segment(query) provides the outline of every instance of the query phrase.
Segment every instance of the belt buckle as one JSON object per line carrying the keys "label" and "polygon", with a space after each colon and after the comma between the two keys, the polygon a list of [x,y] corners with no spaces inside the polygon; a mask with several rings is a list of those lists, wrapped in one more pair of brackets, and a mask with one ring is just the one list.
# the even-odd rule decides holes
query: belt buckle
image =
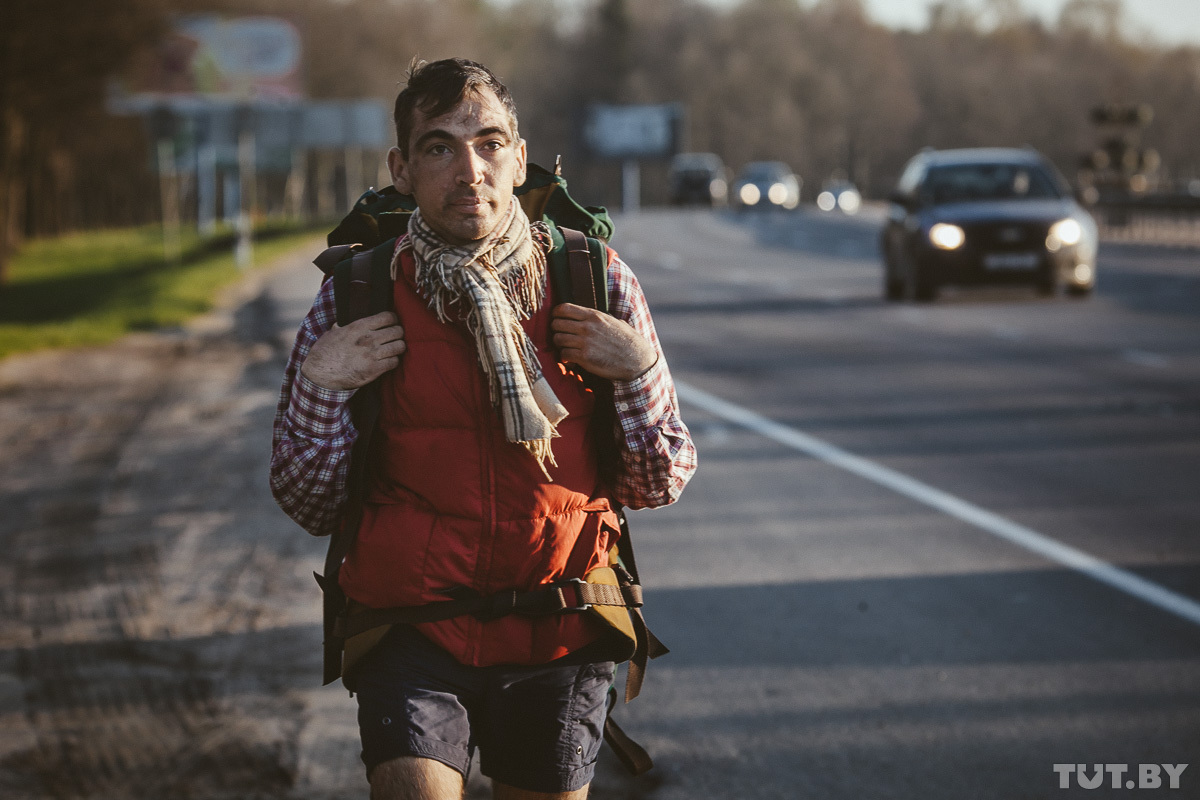
{"label": "belt buckle", "polygon": [[560,612],[586,611],[592,608],[592,604],[582,602],[582,592],[577,589],[575,594],[580,600],[580,605],[572,606],[567,605],[567,600],[563,590],[564,587],[572,585],[580,587],[587,583],[583,579],[577,578],[571,578],[552,584],[559,594],[562,599],[562,603],[563,607]]}

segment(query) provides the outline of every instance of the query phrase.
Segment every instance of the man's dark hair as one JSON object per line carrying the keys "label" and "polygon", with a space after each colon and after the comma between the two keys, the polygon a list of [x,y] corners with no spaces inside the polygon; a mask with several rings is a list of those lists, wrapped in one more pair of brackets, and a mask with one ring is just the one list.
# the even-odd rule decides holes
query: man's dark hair
{"label": "man's dark hair", "polygon": [[394,121],[399,149],[404,157],[408,157],[408,146],[414,122],[414,111],[418,109],[428,117],[432,118],[448,112],[467,97],[485,88],[490,89],[510,116],[513,136],[517,137],[517,113],[511,94],[498,77],[482,64],[461,58],[453,58],[428,63],[415,58],[410,67],[406,86],[396,98],[394,109]]}

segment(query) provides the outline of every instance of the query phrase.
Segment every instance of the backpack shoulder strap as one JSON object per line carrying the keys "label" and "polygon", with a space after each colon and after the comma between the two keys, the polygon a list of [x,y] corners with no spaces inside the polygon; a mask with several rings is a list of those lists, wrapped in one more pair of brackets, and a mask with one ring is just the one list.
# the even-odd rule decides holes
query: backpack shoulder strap
{"label": "backpack shoulder strap", "polygon": [[607,249],[603,242],[574,229],[563,227],[556,227],[563,241],[563,246],[553,248],[548,259],[552,289],[559,300],[609,313],[607,285]]}
{"label": "backpack shoulder strap", "polygon": [[[351,248],[342,251],[342,257],[327,271],[334,283],[334,294],[337,325],[344,326],[358,319],[392,309],[394,304],[390,269],[397,238],[394,237],[368,250],[358,250]],[[329,248],[328,253],[342,248]]]}
{"label": "backpack shoulder strap", "polygon": [[[359,435],[352,450],[349,475],[347,480],[348,498],[340,528],[332,535],[327,553],[323,575],[317,576],[323,592],[324,642],[324,661],[323,680],[326,685],[341,676],[343,641],[336,628],[337,619],[344,613],[347,600],[338,583],[340,566],[352,547],[361,519],[367,479],[367,464],[381,405],[379,383],[374,381],[354,394],[350,405],[352,418]],[[392,238],[366,251],[350,247],[331,248],[318,258],[318,264],[333,280],[337,324],[344,326],[360,318],[394,309],[394,300],[390,266],[397,239]],[[330,266],[335,256],[341,256]]]}
{"label": "backpack shoulder strap", "polygon": [[[559,297],[579,305],[609,313],[607,290],[607,249],[603,243],[570,228],[559,228],[564,240],[565,266],[559,266],[559,284]],[[611,384],[587,374],[585,384],[605,397],[593,419],[602,474],[615,475],[618,454],[612,429],[615,422],[615,411],[611,404]],[[636,651],[631,659],[626,682],[626,702],[637,696],[640,691],[648,659],[653,659],[670,652],[647,627],[640,608],[631,608],[630,613],[637,640]],[[639,774],[649,768],[651,763],[643,750],[613,723],[605,727],[605,737],[633,774]],[[617,505],[616,510],[620,526],[615,566],[625,573],[630,583],[640,588],[640,580],[627,521],[623,508]]]}

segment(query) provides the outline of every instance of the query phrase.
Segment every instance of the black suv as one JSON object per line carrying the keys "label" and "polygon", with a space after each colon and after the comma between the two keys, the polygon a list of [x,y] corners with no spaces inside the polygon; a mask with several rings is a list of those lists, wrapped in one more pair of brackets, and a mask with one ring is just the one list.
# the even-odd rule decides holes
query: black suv
{"label": "black suv", "polygon": [[682,153],[675,156],[671,165],[669,178],[672,204],[681,205],[698,204],[712,206],[724,205],[727,200],[728,186],[726,169],[720,157],[711,153]]}
{"label": "black suv", "polygon": [[1074,294],[1088,294],[1094,287],[1098,239],[1095,221],[1074,199],[1069,184],[1045,158],[1031,149],[984,148],[921,152],[908,163],[893,194],[881,243],[884,265],[884,292],[887,299],[933,300],[941,286],[993,283],[1025,283],[1034,285],[1042,294],[1053,295],[1061,285]]}

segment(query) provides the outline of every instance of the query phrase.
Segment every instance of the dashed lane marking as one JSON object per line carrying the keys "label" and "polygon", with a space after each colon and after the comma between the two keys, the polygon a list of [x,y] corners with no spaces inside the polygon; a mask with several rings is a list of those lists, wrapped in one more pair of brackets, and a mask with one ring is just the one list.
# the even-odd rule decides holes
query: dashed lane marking
{"label": "dashed lane marking", "polygon": [[676,389],[681,400],[774,441],[851,473],[939,511],[1168,612],[1200,626],[1200,603],[1054,539],[908,476],[864,458],[687,384],[676,382]]}

